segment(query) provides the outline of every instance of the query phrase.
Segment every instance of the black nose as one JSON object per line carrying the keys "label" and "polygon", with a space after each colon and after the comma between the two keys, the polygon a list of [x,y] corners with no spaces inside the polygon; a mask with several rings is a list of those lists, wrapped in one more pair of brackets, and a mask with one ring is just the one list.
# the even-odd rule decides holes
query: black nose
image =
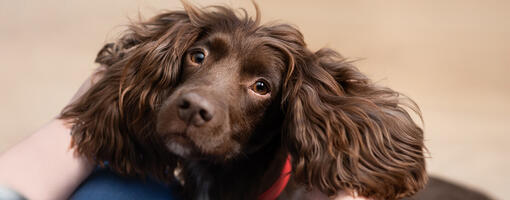
{"label": "black nose", "polygon": [[203,97],[195,93],[187,93],[182,95],[178,100],[177,104],[178,108],[178,114],[181,119],[196,126],[200,126],[206,123],[211,120],[214,116],[214,108],[212,104]]}

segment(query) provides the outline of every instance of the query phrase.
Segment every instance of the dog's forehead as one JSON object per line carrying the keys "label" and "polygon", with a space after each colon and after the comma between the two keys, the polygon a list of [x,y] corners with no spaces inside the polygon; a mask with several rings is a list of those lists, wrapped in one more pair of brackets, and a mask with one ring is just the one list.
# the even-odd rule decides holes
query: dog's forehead
{"label": "dog's forehead", "polygon": [[237,59],[241,65],[243,72],[254,72],[268,74],[281,74],[283,71],[285,66],[283,58],[280,52],[271,47],[265,43],[263,38],[255,34],[232,32],[234,33],[227,33],[219,32],[207,36],[201,43],[206,46],[215,60],[220,60],[223,58]]}
{"label": "dog's forehead", "polygon": [[260,42],[257,40],[255,35],[247,33],[239,33],[239,31],[235,31],[227,33],[223,32],[218,32],[208,35],[203,42],[207,46],[213,51],[226,54],[230,53],[232,54],[236,54],[240,56],[244,56],[259,50]]}

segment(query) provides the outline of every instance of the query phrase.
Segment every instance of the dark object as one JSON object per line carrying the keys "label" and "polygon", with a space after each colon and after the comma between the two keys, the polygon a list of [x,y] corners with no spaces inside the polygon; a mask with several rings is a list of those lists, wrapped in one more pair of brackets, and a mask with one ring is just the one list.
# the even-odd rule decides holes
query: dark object
{"label": "dark object", "polygon": [[438,177],[430,177],[430,178],[425,188],[412,197],[408,198],[404,198],[403,200],[491,200],[492,198],[480,192],[475,190],[443,179]]}
{"label": "dark object", "polygon": [[292,158],[292,175],[280,198],[317,199],[335,195],[339,190],[356,191],[361,195],[377,199],[395,199],[412,195],[423,187],[427,181],[423,151],[423,131],[412,119],[406,108],[421,114],[413,101],[388,88],[377,86],[335,51],[323,48],[313,53],[306,47],[303,36],[295,27],[285,24],[260,25],[259,11],[254,19],[237,15],[231,8],[217,6],[206,9],[200,9],[184,3],[185,11],[173,11],[162,13],[147,21],[133,24],[118,41],[105,45],[95,60],[104,66],[100,80],[78,100],[63,110],[60,118],[70,120],[74,125],[72,130],[73,146],[79,153],[100,164],[108,160],[110,168],[120,174],[134,176],[152,176],[162,181],[175,181],[172,171],[180,169],[179,178],[183,184],[184,195],[189,199],[255,199],[271,187],[278,177],[288,155]]}

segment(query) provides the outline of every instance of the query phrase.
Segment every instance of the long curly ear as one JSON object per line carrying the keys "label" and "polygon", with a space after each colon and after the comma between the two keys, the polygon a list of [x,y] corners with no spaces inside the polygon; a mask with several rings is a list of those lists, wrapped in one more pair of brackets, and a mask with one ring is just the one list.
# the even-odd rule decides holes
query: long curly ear
{"label": "long curly ear", "polygon": [[299,55],[294,55],[294,65],[288,80],[283,89],[284,103],[286,113],[284,139],[292,157],[295,178],[310,187],[314,187],[331,196],[340,190],[344,190],[375,199],[397,199],[412,195],[424,186],[427,180],[424,157],[423,131],[413,120],[405,107],[409,108],[420,115],[418,107],[409,99],[403,97],[391,89],[377,86],[335,52],[328,49],[322,49],[314,54],[304,48]]}
{"label": "long curly ear", "polygon": [[129,30],[116,42],[105,45],[98,54],[96,61],[105,67],[98,82],[85,93],[62,111],[60,118],[70,122],[73,126],[72,131],[72,145],[79,153],[100,164],[108,162],[109,167],[122,174],[135,175],[142,175],[149,174],[163,179],[169,174],[164,171],[173,166],[174,162],[155,130],[155,118],[154,114],[165,97],[177,83],[180,70],[181,59],[185,52],[198,37],[200,30],[191,24],[188,14],[182,11],[161,14],[145,22],[136,23],[129,26]]}

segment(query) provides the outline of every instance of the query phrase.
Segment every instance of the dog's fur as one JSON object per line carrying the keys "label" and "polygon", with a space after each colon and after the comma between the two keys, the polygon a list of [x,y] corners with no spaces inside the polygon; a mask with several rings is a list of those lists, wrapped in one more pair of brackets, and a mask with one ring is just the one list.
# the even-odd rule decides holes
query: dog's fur
{"label": "dog's fur", "polygon": [[256,19],[236,14],[232,9],[219,6],[202,9],[184,3],[185,11],[171,11],[158,15],[147,21],[132,24],[118,41],[105,45],[95,60],[105,67],[98,82],[81,97],[62,111],[60,118],[72,122],[72,145],[79,153],[100,164],[107,161],[110,168],[124,175],[153,176],[164,181],[174,180],[173,171],[177,168],[182,169],[183,189],[186,197],[196,199],[246,199],[255,198],[270,187],[279,175],[288,155],[292,162],[291,180],[280,198],[301,198],[305,195],[321,193],[331,197],[341,190],[376,199],[396,199],[412,195],[423,187],[427,180],[424,157],[423,130],[411,119],[408,109],[420,115],[418,107],[411,100],[388,88],[377,86],[336,52],[329,49],[321,49],[314,53],[308,49],[300,32],[292,26],[284,24],[272,25],[260,25],[258,7]]}

